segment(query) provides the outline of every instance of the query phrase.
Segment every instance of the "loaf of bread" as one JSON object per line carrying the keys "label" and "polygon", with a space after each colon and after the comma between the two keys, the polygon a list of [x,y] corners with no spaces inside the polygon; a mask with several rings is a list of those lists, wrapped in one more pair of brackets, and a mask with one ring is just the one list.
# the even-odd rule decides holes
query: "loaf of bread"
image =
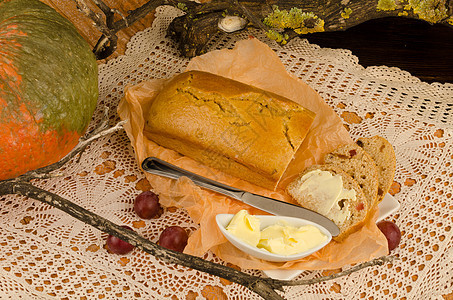
{"label": "loaf of bread", "polygon": [[378,182],[379,182],[378,171],[374,160],[369,154],[355,143],[351,143],[340,147],[329,153],[324,158],[324,163],[333,165],[343,170],[356,180],[363,191],[368,201],[368,205],[370,208],[377,204]]}
{"label": "loaf of bread", "polygon": [[285,170],[306,136],[315,117],[314,113],[298,104],[281,96],[229,79],[209,73],[198,71],[188,71],[175,76],[164,88],[153,101],[145,118],[146,122],[144,130],[146,137],[160,145],[169,148],[209,166],[268,189],[275,189]]}
{"label": "loaf of bread", "polygon": [[362,189],[355,180],[340,168],[333,165],[313,165],[305,170],[293,181],[287,186],[287,193],[302,206],[317,212],[332,220],[340,228],[340,234],[333,240],[341,241],[351,233],[360,228],[366,218],[369,209],[367,200]]}
{"label": "loaf of bread", "polygon": [[373,159],[377,166],[378,174],[378,197],[377,202],[380,203],[388,192],[393,182],[396,166],[396,158],[394,150],[391,144],[384,138],[380,136],[374,136],[367,138],[360,138],[356,141],[357,145],[364,149]]}

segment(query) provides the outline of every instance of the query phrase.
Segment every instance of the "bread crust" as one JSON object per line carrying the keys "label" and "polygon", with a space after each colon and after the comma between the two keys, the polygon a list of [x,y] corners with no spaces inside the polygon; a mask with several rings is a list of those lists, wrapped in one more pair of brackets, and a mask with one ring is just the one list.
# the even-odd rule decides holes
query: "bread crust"
{"label": "bread crust", "polygon": [[293,157],[305,138],[316,114],[296,103],[276,94],[210,73],[198,71],[189,71],[175,76],[153,101],[145,118],[146,122],[144,130],[145,136],[162,146],[167,147],[202,163],[263,187],[274,190]]}
{"label": "bread crust", "polygon": [[396,167],[396,156],[393,147],[390,142],[381,136],[376,135],[372,137],[362,137],[357,140],[356,144],[365,150],[373,159],[376,164],[378,172],[379,183],[378,184],[378,195],[377,202],[379,203],[383,200],[385,196],[389,191],[393,183]]}

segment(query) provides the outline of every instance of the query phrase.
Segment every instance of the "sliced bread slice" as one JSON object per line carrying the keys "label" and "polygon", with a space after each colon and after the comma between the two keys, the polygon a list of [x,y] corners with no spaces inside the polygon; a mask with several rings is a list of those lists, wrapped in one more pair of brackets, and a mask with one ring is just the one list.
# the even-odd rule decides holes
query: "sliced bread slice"
{"label": "sliced bread slice", "polygon": [[370,208],[377,204],[378,178],[378,171],[375,162],[369,154],[355,143],[351,143],[340,147],[325,156],[323,161],[327,164],[331,164],[342,169],[358,182],[359,186],[362,188],[365,195],[368,200],[368,207]]}
{"label": "sliced bread slice", "polygon": [[393,182],[396,166],[396,158],[394,150],[391,144],[384,138],[380,136],[374,136],[367,138],[359,138],[356,142],[356,144],[364,149],[373,159],[377,166],[378,172],[378,198],[377,202],[380,203],[388,192]]}
{"label": "sliced bread slice", "polygon": [[350,234],[360,228],[365,220],[368,210],[368,203],[362,189],[354,179],[341,169],[333,165],[315,165],[308,168],[304,171],[294,180],[288,185],[287,190],[290,196],[302,206],[317,212],[325,216],[334,222],[340,228],[340,234],[332,239],[340,242]]}

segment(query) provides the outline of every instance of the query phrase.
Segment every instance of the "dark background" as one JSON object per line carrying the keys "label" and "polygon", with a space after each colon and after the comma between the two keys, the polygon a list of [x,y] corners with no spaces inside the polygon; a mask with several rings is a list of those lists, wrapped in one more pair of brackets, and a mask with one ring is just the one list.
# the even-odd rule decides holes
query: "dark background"
{"label": "dark background", "polygon": [[371,20],[341,32],[329,32],[317,33],[304,36],[311,43],[330,48],[342,48],[351,50],[353,54],[359,58],[359,64],[365,67],[385,65],[389,67],[397,67],[408,72],[426,82],[453,83],[453,27],[438,24],[432,25],[423,21],[399,17],[391,17]]}

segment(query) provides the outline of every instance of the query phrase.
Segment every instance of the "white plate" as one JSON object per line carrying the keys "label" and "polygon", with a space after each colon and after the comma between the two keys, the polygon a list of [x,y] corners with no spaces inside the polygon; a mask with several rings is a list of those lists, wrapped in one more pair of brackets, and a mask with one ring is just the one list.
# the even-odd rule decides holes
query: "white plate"
{"label": "white plate", "polygon": [[[379,214],[377,221],[378,222],[384,219],[395,212],[400,208],[400,204],[394,197],[387,193],[382,202],[378,204]],[[291,280],[295,278],[303,272],[303,270],[263,270],[264,274],[271,278],[283,280]]]}
{"label": "white plate", "polygon": [[269,261],[278,262],[282,262],[300,259],[318,251],[325,246],[331,241],[332,237],[329,231],[323,227],[310,221],[298,218],[282,216],[268,215],[254,215],[260,220],[260,230],[277,223],[282,220],[290,226],[299,227],[306,225],[311,225],[317,227],[328,238],[324,242],[315,247],[303,252],[288,256],[275,254],[265,250],[250,245],[239,239],[226,230],[226,228],[235,214],[218,214],[216,217],[216,221],[220,230],[227,239],[235,246],[242,251],[255,257]]}

